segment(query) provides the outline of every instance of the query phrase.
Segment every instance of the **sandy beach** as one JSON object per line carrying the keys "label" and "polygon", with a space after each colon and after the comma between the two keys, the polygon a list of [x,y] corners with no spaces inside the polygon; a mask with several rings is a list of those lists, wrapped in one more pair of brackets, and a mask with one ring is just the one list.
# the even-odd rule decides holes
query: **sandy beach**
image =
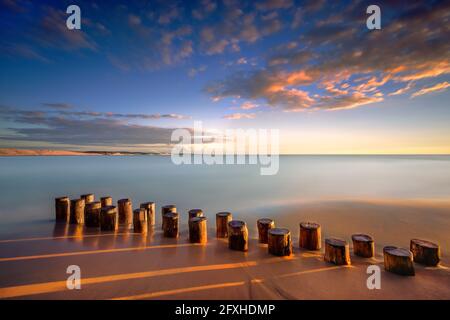
{"label": "sandy beach", "polygon": [[[25,236],[0,239],[0,298],[7,299],[267,299],[450,299],[450,261],[449,257],[450,201],[387,201],[383,200],[329,201],[296,203],[270,208],[259,208],[260,215],[253,213],[233,217],[248,222],[251,240],[248,253],[232,251],[228,249],[226,240],[215,238],[214,220],[209,218],[208,242],[205,246],[190,244],[187,238],[187,213],[181,213],[181,233],[178,239],[163,238],[158,214],[156,227],[146,236],[121,229],[114,234],[84,229],[76,226],[57,225],[49,221],[43,224],[34,233],[28,229]],[[376,245],[376,257],[371,259],[358,258],[351,254],[352,265],[345,267],[336,266],[323,261],[323,249],[319,252],[300,250],[298,246],[298,222],[307,220],[316,221],[322,225],[322,239],[333,235],[350,241],[351,234],[361,232],[373,235]],[[424,267],[415,263],[416,273],[415,277],[403,277],[383,271],[382,246],[389,245],[408,247],[410,238],[423,238],[438,242],[442,249],[442,261],[438,267]],[[271,211],[277,211],[276,226],[290,228],[294,243],[294,254],[290,257],[280,258],[268,254],[266,246],[257,242],[256,219],[264,216],[269,217]],[[70,265],[78,265],[81,269],[81,290],[67,290],[66,285],[66,268]],[[381,290],[368,290],[366,284],[368,266],[375,264],[381,267]]]}

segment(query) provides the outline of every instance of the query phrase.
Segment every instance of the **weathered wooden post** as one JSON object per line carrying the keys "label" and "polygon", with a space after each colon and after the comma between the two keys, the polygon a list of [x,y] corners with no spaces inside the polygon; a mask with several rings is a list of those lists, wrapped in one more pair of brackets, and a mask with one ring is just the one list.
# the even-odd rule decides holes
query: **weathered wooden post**
{"label": "weathered wooden post", "polygon": [[228,239],[229,249],[233,250],[244,251],[248,251],[248,231],[247,226],[245,222],[236,220],[233,220],[228,223]]}
{"label": "weathered wooden post", "polygon": [[162,229],[164,229],[164,224],[163,226],[164,220],[164,214],[167,213],[172,212],[176,212],[177,210],[175,205],[166,205],[161,207],[162,223]]}
{"label": "weathered wooden post", "polygon": [[216,214],[216,237],[219,238],[227,238],[228,236],[228,223],[233,220],[232,219],[232,214],[229,212],[220,212]]}
{"label": "weathered wooden post", "polygon": [[418,263],[423,264],[427,266],[437,266],[440,261],[440,246],[437,244],[426,240],[416,239],[412,239],[410,242],[410,249],[413,255],[413,260]]}
{"label": "weathered wooden post", "polygon": [[134,232],[139,233],[147,233],[148,229],[148,225],[147,218],[148,217],[146,209],[141,207],[142,208],[136,209],[133,212],[133,220]]}
{"label": "weathered wooden post", "polygon": [[80,196],[80,198],[85,200],[85,204],[90,203],[95,201],[95,195],[90,193],[91,194],[84,194]]}
{"label": "weathered wooden post", "polygon": [[325,251],[324,260],[328,262],[333,263],[337,265],[350,265],[351,263],[350,258],[349,247],[348,243],[344,240],[339,239],[335,238],[326,238],[325,241]]}
{"label": "weathered wooden post", "polygon": [[163,215],[163,231],[164,237],[167,237],[174,238],[178,237],[179,221],[179,216],[177,212],[168,212]]}
{"label": "weathered wooden post", "polygon": [[145,202],[140,205],[140,208],[144,208],[146,212],[148,226],[154,226],[155,224],[155,203],[153,202]]}
{"label": "weathered wooden post", "polygon": [[84,220],[85,200],[83,199],[72,199],[70,203],[70,224],[84,224]]}
{"label": "weathered wooden post", "polygon": [[101,197],[101,205],[102,207],[111,206],[113,205],[113,201],[112,197],[108,196],[104,196],[106,197]]}
{"label": "weathered wooden post", "polygon": [[374,257],[375,246],[374,245],[374,241],[372,237],[368,235],[364,234],[353,234],[352,237],[353,247],[353,251],[355,255],[362,257],[369,258]]}
{"label": "weathered wooden post", "polygon": [[299,247],[309,250],[321,250],[321,228],[320,224],[312,222],[301,222],[300,226]]}
{"label": "weathered wooden post", "polygon": [[268,253],[278,256],[290,256],[292,252],[292,246],[291,235],[289,230],[284,228],[272,228],[268,230]]}
{"label": "weathered wooden post", "polygon": [[133,221],[133,216],[132,203],[130,199],[126,198],[118,200],[118,206],[119,224],[124,224],[129,228],[131,225]]}
{"label": "weathered wooden post", "polygon": [[384,260],[384,264],[385,270],[394,273],[401,275],[410,276],[415,276],[415,271],[413,263],[413,255],[411,251],[407,249],[402,248],[398,248],[394,246],[387,246],[383,248]]}
{"label": "weathered wooden post", "polygon": [[103,207],[101,208],[100,219],[100,226],[102,231],[116,231],[118,228],[118,215],[117,208],[114,206],[106,206],[108,207]]}
{"label": "weathered wooden post", "polygon": [[101,208],[102,206],[100,201],[96,201],[88,203],[85,206],[85,223],[86,227],[93,227],[97,228],[100,227],[100,216]]}
{"label": "weathered wooden post", "polygon": [[189,219],[191,219],[195,217],[202,217],[204,214],[202,210],[203,209],[192,209],[188,211]]}
{"label": "weathered wooden post", "polygon": [[65,197],[61,197],[55,198],[55,218],[56,222],[62,222],[66,223],[69,222],[70,216],[70,201],[68,197],[64,196]]}
{"label": "weathered wooden post", "polygon": [[269,229],[275,228],[275,224],[273,220],[267,218],[257,219],[257,225],[259,238],[259,242],[262,243],[267,244],[268,242],[268,233]]}
{"label": "weathered wooden post", "polygon": [[207,241],[207,218],[203,216],[195,216],[197,217],[192,217],[189,221],[189,241],[192,243],[198,243],[205,244]]}

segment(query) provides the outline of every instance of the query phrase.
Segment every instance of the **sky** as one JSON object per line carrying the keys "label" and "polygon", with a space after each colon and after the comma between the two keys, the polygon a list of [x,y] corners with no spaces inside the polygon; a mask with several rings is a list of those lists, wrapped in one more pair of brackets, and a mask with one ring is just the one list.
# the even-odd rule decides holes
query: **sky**
{"label": "sky", "polygon": [[[52,1],[0,0],[0,147],[87,150],[154,151],[168,149],[173,128],[193,128],[195,121],[201,121],[205,130],[222,130],[231,128],[280,130],[280,152],[286,154],[450,154],[450,1],[304,1],[282,0],[246,1],[223,0],[175,1]],[[381,30],[370,30],[366,27],[367,7],[375,3],[381,8]],[[68,30],[66,8],[73,3],[81,8],[81,30]]]}

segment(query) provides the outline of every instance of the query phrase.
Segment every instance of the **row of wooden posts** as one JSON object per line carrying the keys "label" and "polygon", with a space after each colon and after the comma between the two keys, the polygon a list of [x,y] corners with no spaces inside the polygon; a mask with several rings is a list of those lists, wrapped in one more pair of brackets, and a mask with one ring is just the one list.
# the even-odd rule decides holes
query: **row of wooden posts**
{"label": "row of wooden posts", "polygon": [[[94,194],[86,194],[77,199],[70,200],[66,197],[55,198],[56,221],[74,224],[83,224],[87,227],[99,228],[106,231],[114,231],[118,229],[119,223],[134,228],[134,232],[141,233],[146,233],[149,227],[155,226],[155,202],[143,202],[138,209],[132,210],[132,203],[130,199],[120,199],[115,207],[111,197],[102,197],[100,201],[95,201]],[[414,262],[430,266],[437,266],[440,260],[440,249],[439,245],[425,240],[413,239],[410,242],[410,249],[387,246],[383,248],[384,266],[387,271],[403,275],[415,275]],[[288,256],[292,254],[292,243],[290,230],[283,228],[276,228],[273,219],[264,218],[257,221],[258,234],[260,243],[268,244],[268,252],[277,256]],[[216,238],[228,238],[229,249],[241,251],[248,251],[248,230],[245,221],[233,220],[231,212],[218,212],[216,216]],[[326,238],[325,243],[325,249],[324,260],[337,265],[351,265],[349,245],[345,240],[334,238]],[[207,240],[207,220],[201,209],[193,209],[188,211],[189,219],[189,239],[191,243],[205,244]],[[321,236],[321,225],[311,222],[301,222],[300,226],[299,247],[308,250],[320,250],[322,245]],[[179,216],[175,205],[166,205],[161,207],[162,221],[162,228],[164,237],[178,237],[179,231]],[[366,258],[374,258],[375,248],[374,239],[370,236],[365,234],[352,234],[353,251],[354,255]]]}

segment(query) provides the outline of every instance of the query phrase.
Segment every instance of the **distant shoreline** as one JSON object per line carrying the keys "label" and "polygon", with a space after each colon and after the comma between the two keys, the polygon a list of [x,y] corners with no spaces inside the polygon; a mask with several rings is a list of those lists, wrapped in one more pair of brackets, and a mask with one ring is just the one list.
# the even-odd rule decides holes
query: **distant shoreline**
{"label": "distant shoreline", "polygon": [[109,156],[115,156],[138,155],[166,155],[166,154],[151,152],[135,152],[117,151],[119,152],[111,151],[81,151],[59,150],[37,149],[36,150],[30,149],[20,149],[4,148],[0,148],[0,156],[6,157],[21,156],[102,156],[100,155]]}

